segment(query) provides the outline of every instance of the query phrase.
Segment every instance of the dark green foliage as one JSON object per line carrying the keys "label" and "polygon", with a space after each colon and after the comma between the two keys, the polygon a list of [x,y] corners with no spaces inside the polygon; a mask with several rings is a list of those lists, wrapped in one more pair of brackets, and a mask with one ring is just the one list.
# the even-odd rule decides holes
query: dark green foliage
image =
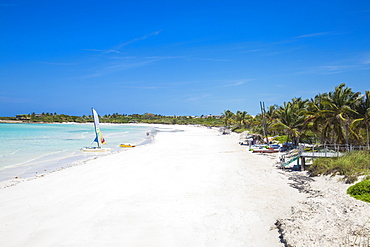
{"label": "dark green foliage", "polygon": [[[101,123],[141,123],[164,124],[170,124],[193,125],[200,125],[212,127],[216,127],[223,126],[223,119],[219,117],[215,116],[189,117],[191,116],[164,116],[148,113],[142,115],[138,114],[127,115],[123,114],[113,113],[115,114],[100,116],[99,118]],[[93,122],[92,116],[71,116],[63,114],[55,114],[47,113],[37,114],[33,113],[28,115],[29,119],[23,119],[24,122],[47,123],[68,122],[75,122],[80,123]],[[6,118],[6,120],[10,120],[12,118]]]}
{"label": "dark green foliage", "polygon": [[364,180],[364,181],[357,183],[347,189],[347,193],[353,197],[359,200],[365,201],[370,203],[370,180]]}
{"label": "dark green foliage", "polygon": [[17,120],[19,120],[15,117],[0,117],[0,120],[10,121]]}

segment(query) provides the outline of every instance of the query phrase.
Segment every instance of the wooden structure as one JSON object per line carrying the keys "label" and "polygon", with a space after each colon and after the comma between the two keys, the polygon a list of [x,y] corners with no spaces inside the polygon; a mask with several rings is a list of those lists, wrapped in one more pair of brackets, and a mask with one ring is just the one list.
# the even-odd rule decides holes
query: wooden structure
{"label": "wooden structure", "polygon": [[368,147],[364,146],[342,145],[337,144],[325,145],[308,145],[300,144],[298,149],[295,153],[288,155],[289,160],[285,163],[285,156],[284,161],[280,160],[281,167],[283,168],[288,165],[297,160],[297,166],[300,166],[302,171],[304,171],[306,163],[306,159],[323,158],[327,158],[340,157],[349,152],[356,151],[364,150],[368,150]]}

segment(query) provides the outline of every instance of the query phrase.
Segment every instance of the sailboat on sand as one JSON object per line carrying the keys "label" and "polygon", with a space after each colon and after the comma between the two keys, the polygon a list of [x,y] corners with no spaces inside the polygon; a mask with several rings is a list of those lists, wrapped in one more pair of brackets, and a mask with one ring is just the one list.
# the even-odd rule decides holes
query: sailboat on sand
{"label": "sailboat on sand", "polygon": [[102,145],[106,144],[105,138],[104,140],[101,130],[100,132],[99,121],[99,117],[95,109],[93,108],[92,107],[92,112],[94,120],[94,124],[95,136],[96,136],[94,140],[97,144],[97,147],[93,146],[94,147],[84,147],[80,150],[86,152],[105,152],[110,150],[110,148],[104,148],[100,145]]}

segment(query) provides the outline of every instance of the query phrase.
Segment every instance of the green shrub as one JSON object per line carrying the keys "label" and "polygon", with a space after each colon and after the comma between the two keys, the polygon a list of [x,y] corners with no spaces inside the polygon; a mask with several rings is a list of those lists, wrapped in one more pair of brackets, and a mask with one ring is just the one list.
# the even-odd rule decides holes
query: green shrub
{"label": "green shrub", "polygon": [[365,201],[370,203],[370,180],[364,180],[364,181],[354,184],[356,185],[351,186],[347,189],[347,193],[353,197],[359,200]]}

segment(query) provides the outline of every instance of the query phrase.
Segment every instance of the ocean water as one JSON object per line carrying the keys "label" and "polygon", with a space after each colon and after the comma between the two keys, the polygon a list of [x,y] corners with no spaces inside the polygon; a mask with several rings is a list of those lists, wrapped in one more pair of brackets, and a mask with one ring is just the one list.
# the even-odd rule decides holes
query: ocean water
{"label": "ocean water", "polygon": [[[97,144],[93,141],[95,138],[93,123],[89,124],[14,124],[0,123],[0,181],[16,178],[26,178],[57,170],[63,167],[67,167],[99,156],[111,154],[125,150],[124,148],[120,148],[118,144],[125,143],[140,145],[149,143],[155,130],[149,126],[122,125],[108,124],[100,124],[100,128],[107,143],[104,147],[112,148],[110,152],[102,153],[88,153],[80,151],[81,148],[87,146],[96,146]],[[148,132],[152,133],[148,138],[146,134]]]}

